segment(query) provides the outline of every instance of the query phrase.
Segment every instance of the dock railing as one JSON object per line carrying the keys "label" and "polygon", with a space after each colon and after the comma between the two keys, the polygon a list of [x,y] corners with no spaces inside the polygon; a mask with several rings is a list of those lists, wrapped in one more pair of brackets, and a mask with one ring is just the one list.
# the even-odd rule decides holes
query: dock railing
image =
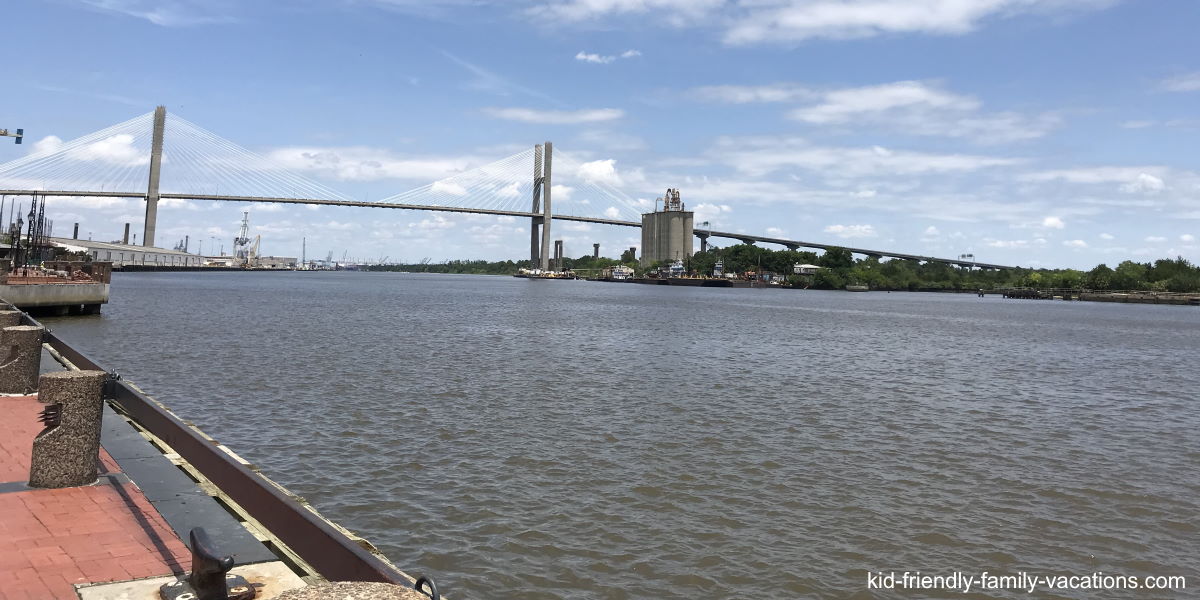
{"label": "dock railing", "polygon": [[[201,474],[324,578],[331,581],[362,581],[392,583],[411,587],[415,581],[366,548],[361,540],[353,539],[275,484],[260,475],[225,451],[214,441],[188,425],[160,404],[75,348],[47,328],[43,342],[79,369],[104,371],[110,374],[105,395],[120,411],[147,431],[162,440]],[[42,325],[27,314],[23,314],[23,324]]]}

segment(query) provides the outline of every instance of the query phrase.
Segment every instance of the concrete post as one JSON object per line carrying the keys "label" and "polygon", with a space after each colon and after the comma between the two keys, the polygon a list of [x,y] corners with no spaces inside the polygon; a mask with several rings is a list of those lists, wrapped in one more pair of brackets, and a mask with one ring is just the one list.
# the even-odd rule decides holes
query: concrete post
{"label": "concrete post", "polygon": [[157,206],[159,199],[159,187],[162,150],[165,125],[166,110],[164,106],[158,106],[154,113],[154,119],[149,177],[147,193],[143,240],[143,246],[154,246]]}
{"label": "concrete post", "polygon": [[61,488],[88,485],[97,481],[101,423],[103,404],[102,394],[106,373],[102,371],[62,371],[41,375],[38,401],[48,405],[41,416],[46,427],[34,438],[29,481],[29,486],[39,488]]}
{"label": "concrete post", "polygon": [[17,394],[28,394],[37,390],[39,369],[42,352],[41,344],[44,328],[36,326],[9,326],[0,331],[0,356],[4,357],[0,367],[0,393]]}
{"label": "concrete post", "polygon": [[552,170],[552,143],[548,140],[544,145],[542,196],[542,208],[543,208],[540,256],[541,258],[541,270],[549,270],[552,213],[551,210]]}
{"label": "concrete post", "polygon": [[12,310],[7,307],[0,308],[0,330],[9,327],[20,325],[21,317],[21,312],[16,310]]}
{"label": "concrete post", "polygon": [[[543,147],[539,144],[534,147],[534,167],[532,201],[532,207],[530,212],[537,213],[540,209],[540,199],[542,180],[542,163]],[[530,269],[537,269],[540,265],[540,249],[539,228],[542,221],[541,217],[531,217],[531,254]]]}

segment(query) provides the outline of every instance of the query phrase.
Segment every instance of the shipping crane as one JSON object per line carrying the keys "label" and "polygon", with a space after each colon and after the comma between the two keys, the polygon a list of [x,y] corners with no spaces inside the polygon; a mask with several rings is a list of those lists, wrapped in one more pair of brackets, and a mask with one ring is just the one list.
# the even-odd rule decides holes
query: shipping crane
{"label": "shipping crane", "polygon": [[238,266],[245,268],[250,268],[254,266],[258,259],[261,236],[256,236],[252,244],[249,235],[249,230],[248,211],[244,211],[239,235],[233,240],[233,255]]}

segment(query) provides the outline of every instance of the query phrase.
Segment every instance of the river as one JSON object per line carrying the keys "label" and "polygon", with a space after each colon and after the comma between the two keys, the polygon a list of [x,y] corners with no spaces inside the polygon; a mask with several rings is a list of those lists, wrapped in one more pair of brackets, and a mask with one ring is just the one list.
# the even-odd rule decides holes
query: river
{"label": "river", "polygon": [[[868,573],[918,571],[924,574],[1183,575],[1200,587],[1200,410],[1200,309],[1190,307],[1012,300],[974,295],[690,288],[492,277],[385,273],[117,273],[102,316],[45,319],[68,342],[115,369],[338,522],[377,544],[402,570],[432,575],[449,598],[1010,598],[1014,592],[869,591]],[[1131,592],[1042,592],[1038,598],[1127,598]]]}

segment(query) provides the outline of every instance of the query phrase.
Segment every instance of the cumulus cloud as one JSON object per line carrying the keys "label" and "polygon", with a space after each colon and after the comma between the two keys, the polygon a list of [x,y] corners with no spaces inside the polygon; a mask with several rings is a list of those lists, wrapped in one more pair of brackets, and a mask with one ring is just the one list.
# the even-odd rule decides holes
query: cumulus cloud
{"label": "cumulus cloud", "polygon": [[578,124],[611,121],[624,117],[624,111],[612,108],[586,109],[572,111],[550,110],[543,110],[524,108],[511,107],[509,108],[485,108],[484,112],[490,116],[501,119],[532,123],[549,124]]}
{"label": "cumulus cloud", "polygon": [[872,225],[845,225],[838,224],[826,226],[823,230],[824,232],[836,235],[842,238],[860,238],[875,237],[877,233]]}
{"label": "cumulus cloud", "polygon": [[466,188],[454,181],[444,181],[440,180],[433,183],[430,189],[434,193],[443,193],[455,196],[465,196],[467,192]]}
{"label": "cumulus cloud", "polygon": [[776,227],[768,227],[765,231],[766,235],[770,237],[782,238],[786,235],[786,231],[780,228]]}
{"label": "cumulus cloud", "polygon": [[1111,234],[1107,233],[1102,233],[1097,236],[1104,240],[1111,240],[1116,239],[1114,238],[1116,237]]}
{"label": "cumulus cloud", "polygon": [[1161,236],[1149,236],[1145,238],[1145,242],[1154,243],[1160,243],[1165,242],[1168,238]]}
{"label": "cumulus cloud", "polygon": [[727,204],[707,203],[702,202],[692,207],[694,214],[694,222],[697,226],[705,222],[719,222],[719,217],[733,212],[733,208]]}
{"label": "cumulus cloud", "polygon": [[587,182],[593,183],[598,182],[616,186],[621,185],[621,179],[616,170],[615,165],[615,159],[606,159],[582,163],[577,170],[578,176]]}
{"label": "cumulus cloud", "polygon": [[1043,219],[1042,223],[1042,227],[1048,228],[1059,229],[1063,229],[1065,225],[1064,221],[1060,217],[1054,216],[1048,216]]}
{"label": "cumulus cloud", "polygon": [[925,236],[929,236],[931,237],[940,235],[940,232],[937,227],[931,225],[925,229],[924,234]]}
{"label": "cumulus cloud", "polygon": [[1191,234],[1182,234],[1179,239],[1184,242],[1190,243],[1196,241],[1196,237]]}
{"label": "cumulus cloud", "polygon": [[1073,240],[1067,240],[1062,242],[1062,245],[1069,248],[1075,248],[1080,249],[1089,247],[1088,245],[1084,240],[1077,239]]}
{"label": "cumulus cloud", "polygon": [[1121,191],[1127,193],[1135,193],[1152,194],[1162,191],[1165,187],[1164,179],[1145,173],[1139,173],[1133,180],[1124,184],[1120,187]]}

